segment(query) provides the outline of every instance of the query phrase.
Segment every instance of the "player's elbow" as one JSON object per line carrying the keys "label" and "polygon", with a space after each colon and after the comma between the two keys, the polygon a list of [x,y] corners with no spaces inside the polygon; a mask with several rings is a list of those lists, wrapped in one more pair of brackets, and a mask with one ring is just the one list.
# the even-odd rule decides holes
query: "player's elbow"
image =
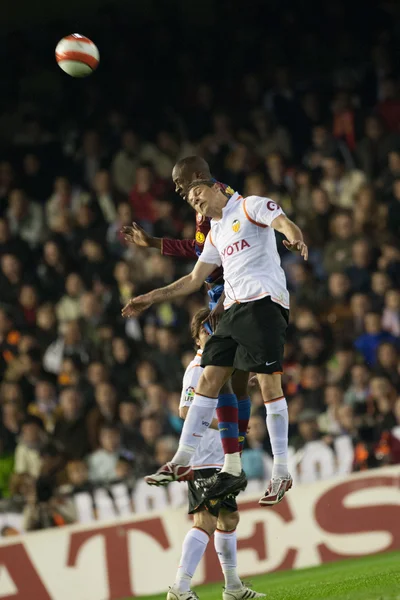
{"label": "player's elbow", "polygon": [[192,291],[196,291],[200,289],[203,283],[204,279],[198,274],[194,272],[193,272],[189,275],[190,279],[191,287]]}

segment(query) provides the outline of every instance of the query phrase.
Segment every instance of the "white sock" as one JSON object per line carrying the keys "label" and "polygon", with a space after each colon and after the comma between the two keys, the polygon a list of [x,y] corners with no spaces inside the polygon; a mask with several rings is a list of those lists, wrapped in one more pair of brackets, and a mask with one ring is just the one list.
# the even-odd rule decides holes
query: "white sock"
{"label": "white sock", "polygon": [[271,444],[273,455],[273,465],[272,478],[285,477],[288,473],[288,424],[289,426],[288,412],[286,399],[283,397],[280,399],[266,404],[266,422]]}
{"label": "white sock", "polygon": [[220,472],[226,472],[236,476],[240,475],[242,468],[240,452],[230,454],[225,454],[223,467]]}
{"label": "white sock", "polygon": [[237,572],[237,542],[236,531],[228,532],[224,532],[220,530],[216,530],[214,536],[214,544],[221,566],[225,580],[225,586],[226,590],[239,590],[243,586]]}
{"label": "white sock", "polygon": [[217,404],[219,398],[211,398],[203,396],[199,394],[195,394],[195,398],[189,410],[183,426],[178,449],[171,462],[175,464],[186,466],[188,465],[204,434],[212,421]]}
{"label": "white sock", "polygon": [[180,593],[184,593],[190,591],[191,581],[197,567],[201,560],[205,551],[210,538],[208,534],[203,530],[193,527],[187,534],[182,545],[182,554],[174,585],[179,589]]}

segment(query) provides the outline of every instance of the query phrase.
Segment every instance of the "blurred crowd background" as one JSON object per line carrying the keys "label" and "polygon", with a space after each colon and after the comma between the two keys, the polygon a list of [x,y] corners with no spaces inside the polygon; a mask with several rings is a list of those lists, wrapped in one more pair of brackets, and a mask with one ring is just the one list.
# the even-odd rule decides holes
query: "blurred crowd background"
{"label": "blurred crowd background", "polygon": [[[92,497],[99,485],[110,500],[110,486],[122,481],[129,488],[173,456],[182,426],[178,413],[181,378],[194,353],[189,327],[191,316],[206,303],[205,292],[181,301],[155,306],[138,320],[122,321],[120,309],[131,296],[168,283],[191,270],[193,263],[161,255],[159,250],[127,246],[119,229],[135,220],[152,236],[192,239],[195,231],[195,213],[175,194],[171,179],[172,165],[185,155],[200,154],[210,163],[214,176],[244,194],[272,197],[303,230],[311,254],[306,265],[277,242],[291,293],[291,318],[285,363],[284,386],[289,405],[291,456],[298,480],[306,482],[344,472],[400,463],[400,152],[399,5],[395,2],[286,3],[253,1],[240,8],[236,0],[184,4],[171,0],[134,19],[117,6],[104,8],[80,23],[65,21],[3,36],[0,47],[3,68],[0,91],[0,513],[22,512],[24,530],[62,525],[78,519],[71,497],[82,491]],[[59,38],[77,28],[100,48],[100,69],[87,80],[71,80],[57,68],[52,52]],[[266,483],[270,463],[262,400],[256,385],[251,389],[253,413],[243,458],[249,479]],[[14,530],[3,520],[3,536]]]}

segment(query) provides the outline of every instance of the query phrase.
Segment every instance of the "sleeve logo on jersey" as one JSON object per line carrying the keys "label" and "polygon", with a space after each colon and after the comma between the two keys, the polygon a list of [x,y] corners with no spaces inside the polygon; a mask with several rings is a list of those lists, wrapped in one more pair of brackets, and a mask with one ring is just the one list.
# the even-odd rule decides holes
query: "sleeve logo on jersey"
{"label": "sleeve logo on jersey", "polygon": [[232,228],[235,233],[239,232],[240,228],[240,221],[238,220],[234,220],[232,224]]}
{"label": "sleeve logo on jersey", "polygon": [[205,241],[205,235],[200,231],[199,230],[196,234],[195,238],[197,243],[203,245]]}
{"label": "sleeve logo on jersey", "polygon": [[185,400],[191,402],[194,400],[195,394],[195,388],[194,388],[191,386],[185,390]]}
{"label": "sleeve logo on jersey", "polygon": [[277,210],[279,207],[276,203],[270,200],[270,201],[267,202],[267,206],[268,210],[273,211]]}

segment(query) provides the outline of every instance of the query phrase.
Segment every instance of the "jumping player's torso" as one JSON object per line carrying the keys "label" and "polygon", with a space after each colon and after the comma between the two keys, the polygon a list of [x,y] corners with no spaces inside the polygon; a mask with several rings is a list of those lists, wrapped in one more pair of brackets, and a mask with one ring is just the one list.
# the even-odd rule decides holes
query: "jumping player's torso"
{"label": "jumping player's torso", "polygon": [[[224,462],[224,454],[221,442],[219,431],[211,429],[207,429],[202,438],[198,446],[191,462],[193,469],[221,468]],[[194,399],[195,391],[203,369],[200,365],[201,361],[202,351],[199,349],[196,355],[185,371],[180,403],[180,407],[190,407]]]}
{"label": "jumping player's torso", "polygon": [[204,251],[199,259],[204,262],[221,265],[223,269],[225,285],[225,308],[229,308],[235,302],[249,302],[269,295],[272,300],[286,308],[289,308],[289,295],[286,285],[286,278],[281,265],[276,243],[275,232],[270,226],[273,220],[280,215],[284,214],[281,208],[270,199],[256,196],[250,196],[244,199],[237,192],[229,200],[223,211],[222,220],[211,220],[211,229],[204,246]]}

